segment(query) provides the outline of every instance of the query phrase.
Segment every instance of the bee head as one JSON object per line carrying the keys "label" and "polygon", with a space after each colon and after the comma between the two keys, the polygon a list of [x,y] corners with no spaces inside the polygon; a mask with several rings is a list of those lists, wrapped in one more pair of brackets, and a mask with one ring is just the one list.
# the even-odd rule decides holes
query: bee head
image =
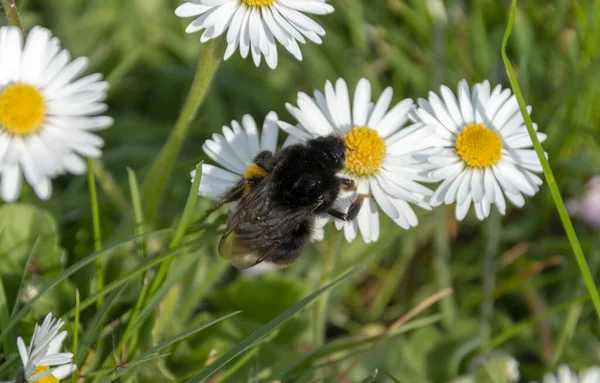
{"label": "bee head", "polygon": [[348,149],[344,141],[341,136],[333,134],[320,137],[307,141],[307,145],[312,148],[321,151],[326,156],[327,160],[331,161],[331,165],[336,168],[342,168],[346,159],[346,150]]}

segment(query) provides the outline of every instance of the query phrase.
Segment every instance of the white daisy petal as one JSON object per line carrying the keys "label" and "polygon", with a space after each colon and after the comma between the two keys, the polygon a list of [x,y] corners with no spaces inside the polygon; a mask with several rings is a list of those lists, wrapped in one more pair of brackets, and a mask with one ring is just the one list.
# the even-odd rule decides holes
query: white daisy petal
{"label": "white daisy petal", "polygon": [[[59,352],[63,342],[67,335],[65,331],[59,332],[64,323],[62,320],[58,320],[49,313],[45,318],[41,326],[36,324],[30,345],[27,348],[23,339],[19,337],[17,343],[22,362],[25,379],[29,382],[35,382],[52,374],[58,380],[63,379],[70,375],[77,367],[70,362],[74,354],[67,352]],[[57,367],[50,368],[52,365]]]}
{"label": "white daisy petal", "polygon": [[346,82],[342,79],[338,79],[336,82],[336,88],[337,102],[336,107],[340,120],[339,129],[343,132],[345,132],[351,128],[352,126],[351,114],[348,88]]}
{"label": "white daisy petal", "polygon": [[[430,199],[432,205],[457,202],[456,213],[457,219],[463,219],[466,215],[472,201],[477,218],[484,220],[489,214],[492,203],[504,215],[506,208],[505,197],[520,208],[525,202],[523,195],[534,196],[543,180],[533,172],[541,172],[542,168],[534,151],[530,149],[532,144],[516,102],[510,91],[497,85],[492,92],[488,81],[476,84],[470,90],[466,81],[459,81],[457,96],[446,86],[440,87],[441,98],[433,93],[429,93],[429,100],[419,99],[417,110],[411,116],[418,131],[428,129],[431,137],[422,135],[411,144],[416,145],[420,142],[429,145],[429,149],[423,147],[420,155],[426,158],[429,171],[428,175],[432,181],[442,181]],[[545,138],[544,133],[537,133],[540,138]]]}
{"label": "white daisy petal", "polygon": [[323,1],[317,0],[305,0],[300,2],[293,0],[280,0],[263,4],[253,4],[246,1],[234,0],[188,0],[175,9],[175,14],[179,17],[197,17],[186,29],[186,33],[192,33],[202,30],[201,43],[218,37],[225,33],[228,46],[224,55],[225,59],[229,58],[238,47],[242,57],[246,58],[251,51],[255,66],[259,66],[263,56],[268,66],[273,69],[277,67],[278,59],[276,41],[283,46],[299,60],[303,59],[297,42],[306,43],[304,36],[316,43],[321,43],[321,36],[325,34],[325,30],[305,14],[324,15],[333,12],[333,7]]}
{"label": "white daisy petal", "polygon": [[358,225],[356,221],[351,221],[353,222],[349,222],[344,225],[343,224],[345,238],[348,242],[352,242],[356,237],[358,230]]}
{"label": "white daisy petal", "polygon": [[368,80],[363,78],[358,83],[355,93],[354,97],[353,110],[353,124],[356,126],[362,126],[366,125],[367,121],[369,104],[371,100],[371,85]]}
{"label": "white daisy petal", "polygon": [[458,221],[462,221],[466,216],[468,212],[471,202],[471,196],[469,195],[468,194],[462,203],[458,203],[456,208],[455,215],[455,216]]}
{"label": "white daisy petal", "polygon": [[[203,149],[206,155],[225,169],[209,164],[202,164],[202,176],[199,188],[199,194],[209,198],[219,200],[238,183],[241,178],[245,176],[248,169],[253,163],[256,156],[263,151],[275,152],[277,144],[278,132],[277,126],[282,123],[275,112],[270,112],[265,118],[262,127],[262,133],[258,132],[256,121],[249,115],[243,115],[242,124],[236,121],[231,121],[231,128],[227,126],[223,127],[223,135],[213,134],[212,138],[204,142]],[[190,175],[192,180],[196,171],[192,171]]]}
{"label": "white daisy petal", "polygon": [[391,103],[393,95],[393,90],[390,86],[383,91],[371,112],[367,125],[371,127],[377,126],[381,120],[385,115]]}
{"label": "white daisy petal", "polygon": [[406,99],[395,105],[383,118],[374,128],[374,129],[378,130],[379,134],[383,137],[387,137],[395,132],[405,124],[408,119],[408,114],[413,106],[413,101],[409,99]]}
{"label": "white daisy petal", "polygon": [[[354,179],[358,186],[358,193],[371,193],[373,197],[364,202],[356,220],[344,224],[335,220],[335,226],[339,229],[344,228],[347,239],[352,241],[358,229],[366,243],[377,240],[379,236],[378,208],[400,226],[407,229],[417,224],[416,215],[408,203],[430,210],[432,206],[425,200],[434,193],[417,182],[429,179],[425,173],[428,167],[425,163],[428,151],[433,150],[426,141],[432,133],[429,128],[422,130],[424,124],[415,124],[404,126],[413,107],[413,100],[402,100],[388,112],[392,97],[392,88],[387,88],[375,103],[371,98],[371,84],[364,78],[357,84],[351,104],[348,86],[343,79],[337,79],[334,86],[331,81],[326,81],[324,92],[314,91],[314,98],[304,93],[298,94],[298,107],[286,104],[288,111],[299,122],[296,126],[280,121],[279,126],[290,135],[284,146],[292,142],[303,141],[333,133],[341,134],[349,149],[346,154],[344,176]],[[347,209],[347,200],[339,203],[341,212]],[[361,190],[365,186],[371,185],[371,189]],[[465,166],[459,164],[458,172]]]}
{"label": "white daisy petal", "polygon": [[278,134],[279,131],[277,123],[279,118],[275,112],[270,112],[266,117],[263,125],[261,139],[260,147],[261,151],[268,150],[266,151],[275,152],[277,144]]}
{"label": "white daisy petal", "polygon": [[[7,72],[0,75],[4,80],[11,79],[10,83],[0,80],[0,99],[9,104],[0,108],[0,177],[2,196],[5,201],[16,201],[21,188],[22,174],[39,198],[45,200],[52,196],[52,178],[67,172],[80,174],[82,160],[76,161],[77,153],[98,159],[102,154],[103,140],[90,132],[113,126],[113,118],[96,115],[108,110],[104,102],[108,86],[100,74],[92,74],[79,78],[89,62],[84,56],[71,61],[69,52],[61,49],[58,39],[53,37],[49,30],[39,27],[32,28],[23,45],[22,32],[17,28],[0,26],[0,60],[0,71]],[[1,97],[10,93],[9,97]]]}

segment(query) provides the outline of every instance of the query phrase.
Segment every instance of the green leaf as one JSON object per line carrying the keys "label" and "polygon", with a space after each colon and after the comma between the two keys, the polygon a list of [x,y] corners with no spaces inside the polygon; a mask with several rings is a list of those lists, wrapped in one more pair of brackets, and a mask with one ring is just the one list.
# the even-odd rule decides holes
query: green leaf
{"label": "green leaf", "polygon": [[[28,258],[37,241],[33,257],[37,268],[44,270],[62,269],[63,260],[63,251],[59,245],[58,231],[56,222],[51,214],[34,206],[17,203],[0,206],[0,255],[3,259],[0,263],[0,273],[4,278],[7,291],[18,291],[20,281]],[[11,300],[17,298],[13,296],[7,299]]]}
{"label": "green leaf", "polygon": [[[256,329],[284,311],[310,292],[306,282],[290,276],[271,273],[266,273],[259,277],[251,278],[239,278],[225,288],[217,291],[209,297],[209,303],[216,312],[226,312],[239,309],[244,313],[238,318],[238,322],[245,321],[246,327],[239,323],[238,328],[247,329],[243,334],[248,335]],[[295,318],[282,329],[282,338],[289,342],[301,334],[305,327],[300,319]],[[249,321],[251,326],[247,325]]]}
{"label": "green leaf", "polygon": [[356,274],[364,268],[362,267],[357,267],[343,275],[331,283],[316,291],[312,294],[298,302],[290,308],[260,328],[206,368],[204,370],[187,381],[187,383],[198,383],[211,376],[232,360],[239,355],[255,346],[259,342],[267,335],[281,326],[296,315],[305,308],[324,292],[347,278]]}

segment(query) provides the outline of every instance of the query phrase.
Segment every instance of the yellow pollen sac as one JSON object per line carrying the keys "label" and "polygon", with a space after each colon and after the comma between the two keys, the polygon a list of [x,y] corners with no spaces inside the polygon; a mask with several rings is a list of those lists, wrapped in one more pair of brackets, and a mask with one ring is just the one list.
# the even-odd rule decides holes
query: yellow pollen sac
{"label": "yellow pollen sac", "polygon": [[376,130],[363,126],[356,126],[343,136],[347,147],[345,167],[349,172],[359,176],[371,175],[375,173],[380,169],[387,152],[387,147],[384,139],[380,136]]}
{"label": "yellow pollen sac", "polygon": [[249,6],[254,6],[258,7],[271,6],[275,0],[240,0],[244,3]]}
{"label": "yellow pollen sac", "polygon": [[[266,176],[267,174],[265,170],[256,164],[251,164],[246,170],[246,171],[243,178],[247,180],[252,178],[256,179],[257,178],[262,178]],[[251,189],[250,185],[247,185],[244,189],[244,195],[246,195],[250,193]]]}
{"label": "yellow pollen sac", "polygon": [[502,141],[500,136],[496,131],[486,128],[484,124],[469,124],[459,134],[455,142],[457,154],[465,161],[468,166],[476,168],[483,168],[491,166],[498,162],[502,156]]}
{"label": "yellow pollen sac", "polygon": [[[54,375],[50,374],[45,377],[34,382],[32,383],[58,383],[59,381]],[[47,366],[37,366],[35,370],[32,375],[32,376],[49,370],[51,368]]]}
{"label": "yellow pollen sac", "polygon": [[262,168],[256,164],[251,164],[246,170],[244,176],[245,179],[254,178],[258,178],[266,176],[266,171]]}
{"label": "yellow pollen sac", "polygon": [[46,116],[46,106],[44,98],[39,90],[31,85],[17,83],[9,85],[0,91],[0,130],[4,130],[16,135],[25,135],[36,132],[40,127],[44,121]]}

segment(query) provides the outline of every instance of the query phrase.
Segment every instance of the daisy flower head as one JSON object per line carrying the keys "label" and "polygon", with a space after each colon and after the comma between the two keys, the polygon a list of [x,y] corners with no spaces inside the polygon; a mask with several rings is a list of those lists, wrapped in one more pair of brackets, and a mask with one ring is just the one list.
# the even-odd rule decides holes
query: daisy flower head
{"label": "daisy flower head", "polygon": [[578,374],[565,365],[561,365],[558,369],[556,375],[551,373],[545,373],[542,383],[595,383],[600,382],[600,367],[595,366],[595,367],[588,368],[581,371]]}
{"label": "daisy flower head", "polygon": [[59,332],[64,323],[61,319],[55,319],[50,312],[46,317],[41,326],[36,323],[30,346],[26,346],[23,338],[19,337],[17,341],[18,350],[20,355],[24,370],[25,379],[29,382],[46,383],[55,383],[68,376],[77,368],[71,361],[73,353],[60,353],[59,351],[67,334],[66,331]]}
{"label": "daisy flower head", "polygon": [[[457,206],[455,213],[457,220],[464,219],[471,205],[474,205],[476,215],[480,221],[488,217],[491,205],[495,204],[498,210],[504,215],[506,210],[505,197],[518,207],[522,207],[525,202],[524,195],[533,196],[538,190],[543,181],[533,172],[541,172],[542,168],[525,125],[516,99],[509,89],[504,89],[499,85],[492,90],[488,81],[477,84],[470,90],[466,80],[459,81],[457,97],[447,86],[441,86],[441,97],[430,91],[428,100],[418,99],[418,108],[411,115],[414,121],[433,129],[434,133],[425,140],[437,151],[427,158],[433,170],[428,174],[434,182],[442,181],[429,202],[434,206],[456,202]],[[537,133],[538,140],[543,141],[547,136],[542,133]],[[528,107],[529,114],[532,108]]]}
{"label": "daisy flower head", "polygon": [[[203,150],[207,156],[217,163],[220,167],[208,164],[202,164],[202,176],[199,189],[199,195],[215,200],[219,200],[243,178],[247,179],[251,177],[265,177],[266,171],[254,163],[255,156],[264,151],[276,153],[279,129],[278,125],[278,115],[274,112],[270,112],[266,117],[260,134],[255,120],[249,115],[243,116],[241,123],[231,120],[231,127],[225,125],[222,129],[223,134],[213,134],[212,139],[207,140],[203,145]],[[321,241],[324,237],[324,227],[329,220],[318,218],[313,229],[312,241]],[[233,211],[238,203],[229,202],[228,207]],[[196,171],[193,170],[190,175],[193,181]]]}
{"label": "daisy flower head", "polygon": [[[219,167],[208,164],[202,164],[202,176],[199,189],[199,195],[215,200],[220,200],[226,192],[236,185],[240,179],[265,175],[265,171],[253,162],[254,158],[263,151],[275,152],[277,146],[278,132],[278,117],[275,112],[271,112],[265,118],[261,133],[259,133],[257,125],[252,116],[248,115],[243,116],[241,124],[237,121],[231,121],[231,127],[225,125],[222,129],[223,134],[215,134],[203,144],[203,150],[207,156],[221,166]],[[191,174],[192,180],[195,174],[195,169]]]}
{"label": "daisy flower head", "polygon": [[178,17],[197,17],[186,29],[186,33],[192,33],[202,30],[201,43],[225,35],[227,43],[224,59],[227,60],[239,48],[240,55],[245,59],[250,51],[255,64],[259,66],[263,55],[269,67],[274,69],[277,65],[278,57],[276,40],[299,60],[303,60],[298,42],[305,44],[307,39],[321,45],[321,36],[325,35],[325,31],[320,25],[303,13],[322,15],[330,13],[335,9],[324,0],[191,0],[184,3],[177,8],[175,12]]}
{"label": "daisy flower head", "polygon": [[334,85],[327,81],[324,94],[316,89],[313,98],[303,92],[298,94],[298,107],[287,104],[287,109],[298,122],[295,126],[284,122],[279,122],[279,126],[290,135],[287,144],[329,134],[341,134],[347,146],[344,176],[355,180],[358,189],[338,202],[340,211],[345,211],[358,194],[370,194],[373,198],[366,199],[356,219],[350,222],[334,221],[339,229],[344,228],[346,240],[353,241],[359,230],[366,243],[376,241],[379,236],[379,208],[405,230],[418,224],[418,219],[409,202],[426,209],[431,209],[424,199],[433,192],[415,181],[428,181],[427,177],[423,175],[428,150],[425,142],[428,135],[432,134],[424,124],[420,123],[405,127],[410,112],[413,108],[413,101],[407,98],[389,109],[393,94],[392,88],[386,88],[376,102],[372,103],[371,84],[366,78],[359,81],[351,103],[347,83],[339,78]]}
{"label": "daisy flower head", "polygon": [[0,195],[4,201],[15,201],[20,193],[23,175],[40,199],[48,199],[52,192],[51,179],[64,173],[83,174],[86,170],[86,164],[82,157],[97,158],[101,156],[102,139],[95,135],[93,131],[110,127],[114,121],[109,117],[97,115],[108,109],[104,102],[108,85],[99,74],[93,74],[77,79],[87,67],[88,60],[82,57],[72,60],[68,51],[61,48],[59,41],[49,30],[35,26],[25,39],[19,27],[0,27]]}

